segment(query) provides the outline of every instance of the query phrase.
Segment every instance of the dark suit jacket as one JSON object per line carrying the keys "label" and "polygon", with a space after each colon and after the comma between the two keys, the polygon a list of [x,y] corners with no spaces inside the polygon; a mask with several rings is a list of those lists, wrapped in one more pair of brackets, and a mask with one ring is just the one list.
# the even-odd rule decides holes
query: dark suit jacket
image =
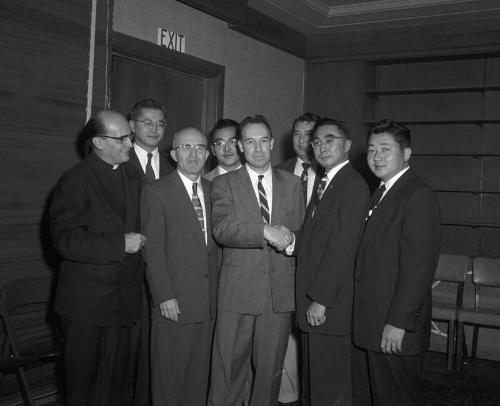
{"label": "dark suit jacket", "polygon": [[[314,201],[310,204],[301,233],[297,234],[296,248],[297,258],[296,292],[297,310],[297,319],[301,330],[311,333],[339,335],[350,335],[353,291],[353,277],[356,248],[364,222],[363,215],[369,199],[369,191],[365,181],[352,166],[348,163],[335,175],[325,191],[312,217]],[[325,323],[318,327],[312,327],[307,323],[306,312],[313,300],[327,307]]]}
{"label": "dark suit jacket", "polygon": [[141,197],[141,214],[143,233],[147,239],[144,251],[147,267],[146,273],[154,307],[171,298],[177,298],[180,311],[179,322],[184,324],[193,323],[215,317],[216,290],[218,271],[218,256],[219,250],[211,235],[211,222],[209,214],[211,210],[210,193],[211,183],[205,179],[201,180],[205,204],[208,241],[207,245],[191,201],[178,172],[174,171],[150,185],[145,185]]}
{"label": "dark suit jacket", "polygon": [[[269,281],[271,281],[272,304],[275,312],[289,312],[295,309],[294,297],[295,258],[277,252],[268,245],[263,236],[264,222],[262,218],[259,205],[245,165],[241,168],[215,178],[212,188],[212,217],[214,237],[223,248],[223,260],[219,284],[218,308],[223,311],[230,311],[243,314],[261,314],[264,309]],[[302,224],[304,213],[304,204],[300,179],[285,171],[273,169],[272,214],[271,223],[284,225],[292,230],[298,230]]]}
{"label": "dark suit jacket", "polygon": [[[275,168],[287,171],[293,174],[295,170],[295,168],[297,161],[297,157],[286,160],[276,165],[275,164]],[[313,193],[310,200],[309,205],[313,201],[316,189],[321,179],[324,175],[324,168],[317,164],[316,165],[316,173],[315,180],[313,186]]]}
{"label": "dark suit jacket", "polygon": [[402,345],[402,354],[419,354],[427,350],[429,344],[432,303],[431,298],[431,286],[440,250],[440,214],[438,201],[432,190],[418,177],[410,169],[398,179],[382,200],[367,223],[359,245],[355,275],[354,326],[354,341],[359,347],[373,351],[380,351],[381,334],[386,323],[406,330]]}
{"label": "dark suit jacket", "polygon": [[124,234],[128,232],[139,232],[139,196],[141,184],[141,173],[131,166],[121,165],[118,170],[122,170],[125,193],[125,202],[108,181],[103,178],[103,170],[111,170],[110,166],[92,153],[90,156],[64,174],[55,189],[49,213],[53,242],[62,259],[56,296],[55,307],[58,314],[71,320],[102,326],[116,327],[130,324],[139,318],[141,311],[143,268],[141,254],[126,254]]}
{"label": "dark suit jacket", "polygon": [[[168,155],[160,151],[159,153],[160,167],[159,166],[160,174],[160,178],[174,171],[175,169],[170,160]],[[138,169],[144,174],[144,172],[141,165],[136,153],[135,152],[134,148],[131,148],[129,155],[129,159],[128,163],[134,166]]]}

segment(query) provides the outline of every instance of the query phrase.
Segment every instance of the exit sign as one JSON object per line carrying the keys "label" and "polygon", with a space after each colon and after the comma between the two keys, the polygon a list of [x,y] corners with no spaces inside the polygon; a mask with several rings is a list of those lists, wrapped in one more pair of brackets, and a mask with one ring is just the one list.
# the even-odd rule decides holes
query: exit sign
{"label": "exit sign", "polygon": [[158,28],[158,45],[163,46],[169,49],[184,53],[185,53],[185,36],[177,33],[160,28]]}

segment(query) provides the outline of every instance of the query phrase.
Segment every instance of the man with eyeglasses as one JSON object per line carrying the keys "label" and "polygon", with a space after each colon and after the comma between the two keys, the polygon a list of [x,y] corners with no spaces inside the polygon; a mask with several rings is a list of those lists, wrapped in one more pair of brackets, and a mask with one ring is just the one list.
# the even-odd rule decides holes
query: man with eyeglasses
{"label": "man with eyeglasses", "polygon": [[312,406],[352,405],[351,372],[351,318],[353,294],[353,276],[356,247],[364,222],[363,214],[369,199],[369,190],[363,178],[351,165],[348,158],[351,142],[348,128],[343,122],[325,117],[317,122],[311,142],[316,161],[325,170],[309,206],[302,230],[296,234],[295,251],[297,256],[296,299],[297,307],[296,316],[302,335],[303,352],[308,360],[303,366],[309,385],[309,401]]}
{"label": "man with eyeglasses", "polygon": [[136,168],[123,164],[129,160],[129,152],[132,147],[129,125],[125,117],[110,110],[97,113],[85,125],[81,136],[92,149],[91,154],[64,174],[55,188],[49,214],[53,244],[62,258],[55,300],[55,310],[61,316],[65,343],[65,377],[67,401],[68,406],[93,405],[113,405],[120,406],[133,404],[130,383],[133,379],[130,354],[135,352],[133,337],[141,314],[143,274],[143,262],[140,251],[146,240],[139,232],[139,198],[141,183],[141,174]]}
{"label": "man with eyeglasses", "polygon": [[200,177],[208,155],[207,138],[196,128],[185,128],[174,135],[171,156],[177,164],[177,170],[153,183],[145,185],[141,198],[141,217],[144,234],[149,240],[144,252],[147,266],[146,272],[153,302],[151,338],[152,393],[153,406],[176,405],[206,405],[212,337],[215,314],[216,289],[219,264],[219,250],[212,237],[210,192],[211,182]]}
{"label": "man with eyeglasses", "polygon": [[129,124],[131,129],[134,134],[134,144],[130,154],[130,164],[134,165],[144,173],[144,178],[147,183],[151,183],[161,177],[172,172],[174,168],[169,159],[168,155],[159,151],[159,146],[164,136],[166,125],[166,111],[164,106],[159,102],[153,99],[145,99],[135,104],[129,114]]}
{"label": "man with eyeglasses", "polygon": [[213,360],[209,404],[213,406],[230,406],[243,404],[250,369],[254,369],[249,401],[250,406],[275,406],[277,402],[283,364],[291,323],[291,313],[295,307],[294,293],[295,259],[284,254],[283,249],[290,244],[292,236],[290,230],[297,230],[302,224],[304,213],[304,202],[299,178],[289,173],[272,167],[270,162],[274,141],[269,123],[262,115],[243,119],[237,130],[238,144],[245,157],[246,164],[239,169],[215,178],[212,187],[212,213],[214,238],[223,248],[223,261],[219,283],[217,321],[213,351]]}
{"label": "man with eyeglasses", "polygon": [[229,119],[219,119],[216,123],[210,134],[210,140],[212,153],[216,157],[218,164],[214,169],[204,175],[205,178],[211,181],[217,176],[237,169],[241,166],[241,162],[237,147],[236,133],[236,129],[238,125],[236,121]]}

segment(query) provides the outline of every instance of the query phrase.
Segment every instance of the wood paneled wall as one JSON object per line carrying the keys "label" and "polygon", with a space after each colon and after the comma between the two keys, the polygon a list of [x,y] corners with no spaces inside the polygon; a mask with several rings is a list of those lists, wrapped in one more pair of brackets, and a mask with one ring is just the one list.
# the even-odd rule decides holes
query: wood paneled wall
{"label": "wood paneled wall", "polygon": [[[29,275],[54,272],[53,260],[44,218],[48,197],[56,182],[63,172],[79,160],[76,147],[76,136],[86,120],[87,86],[89,63],[89,46],[92,2],[87,0],[2,0],[0,7],[0,131],[2,144],[0,164],[1,179],[0,212],[0,285],[8,280]],[[107,34],[109,1],[98,0],[93,104],[94,108],[104,108],[106,82]]]}

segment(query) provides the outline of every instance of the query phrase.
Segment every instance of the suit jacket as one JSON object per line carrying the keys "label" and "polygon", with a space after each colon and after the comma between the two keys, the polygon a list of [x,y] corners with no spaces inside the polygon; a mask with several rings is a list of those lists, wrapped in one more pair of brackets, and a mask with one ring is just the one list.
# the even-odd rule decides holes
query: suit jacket
{"label": "suit jacket", "polygon": [[[175,169],[170,160],[168,155],[164,153],[159,151],[159,161],[160,163],[159,168],[160,174],[160,178],[174,171]],[[136,153],[135,152],[134,148],[131,148],[129,155],[129,159],[128,164],[131,164],[142,172],[144,176],[144,180],[146,179],[144,172]]]}
{"label": "suit jacket", "polygon": [[215,168],[203,175],[204,178],[212,182],[215,177],[220,176],[219,170],[219,166],[216,166]]}
{"label": "suit jacket", "polygon": [[[313,218],[312,215],[315,199],[310,204],[303,227],[296,239],[297,265],[296,288],[297,318],[300,329],[310,333],[338,335],[350,335],[353,292],[353,277],[356,249],[364,222],[364,214],[369,198],[369,190],[365,181],[348,162],[332,179],[317,206]],[[307,323],[306,312],[313,300],[327,307],[325,323],[318,327],[312,327]]]}
{"label": "suit jacket", "polygon": [[[218,310],[254,315],[262,313],[270,287],[273,308],[276,313],[294,311],[294,292],[295,258],[277,252],[267,244],[263,236],[264,222],[262,218],[259,205],[245,165],[241,168],[215,178],[212,189],[212,220],[214,237],[223,248],[223,260],[219,283]],[[293,231],[299,229],[302,223],[304,214],[304,204],[300,179],[289,173],[274,168],[273,172],[272,211],[271,223],[284,225]]]}
{"label": "suit jacket", "polygon": [[406,330],[402,344],[402,354],[419,354],[427,350],[429,343],[432,305],[431,286],[440,250],[440,213],[438,201],[432,190],[409,169],[395,183],[380,202],[367,223],[359,245],[355,274],[354,331],[354,341],[359,347],[373,351],[380,351],[381,336],[385,323]]}
{"label": "suit jacket", "polygon": [[[276,165],[275,164],[275,168],[283,170],[290,172],[294,175],[295,168],[297,161],[297,157],[286,160]],[[315,180],[313,186],[313,191],[308,207],[314,199],[315,192],[319,183],[321,179],[324,175],[324,168],[317,164],[316,165],[316,173]]]}
{"label": "suit jacket", "polygon": [[207,244],[190,198],[177,171],[175,171],[153,183],[144,186],[141,198],[141,216],[143,232],[147,239],[144,251],[147,267],[146,273],[154,307],[171,298],[177,298],[180,311],[179,322],[185,324],[194,323],[216,317],[216,289],[218,272],[219,250],[212,237],[210,215],[211,209],[210,194],[211,182],[201,179],[205,208],[207,215],[206,223],[207,229]]}
{"label": "suit jacket", "polygon": [[120,165],[118,170],[122,171],[125,198],[121,197],[103,175],[107,171],[112,171],[111,167],[92,153],[83,161],[65,173],[55,188],[49,214],[53,243],[62,258],[55,302],[55,308],[58,314],[68,319],[100,326],[115,327],[129,325],[138,319],[141,313],[143,270],[141,253],[126,254],[124,234],[130,232],[139,232],[139,197],[142,178],[139,170],[127,165]]}

